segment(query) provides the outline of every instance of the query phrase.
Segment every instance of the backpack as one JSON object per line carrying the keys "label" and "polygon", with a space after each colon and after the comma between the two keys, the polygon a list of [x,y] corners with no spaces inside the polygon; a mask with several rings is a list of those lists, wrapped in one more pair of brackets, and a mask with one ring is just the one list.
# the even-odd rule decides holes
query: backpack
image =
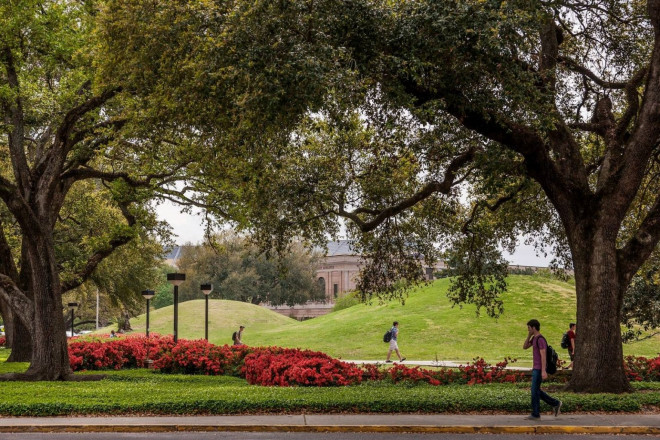
{"label": "backpack", "polygon": [[561,345],[561,348],[566,349],[568,349],[570,346],[570,341],[567,332],[565,332],[562,337],[560,345]]}
{"label": "backpack", "polygon": [[237,339],[237,332],[235,332],[237,331],[233,332],[232,337],[232,342],[235,343]]}
{"label": "backpack", "polygon": [[547,344],[546,338],[542,336],[546,342],[547,347],[546,354],[546,374],[553,374],[557,372],[558,355],[556,351],[551,346]]}
{"label": "backpack", "polygon": [[383,337],[383,341],[386,343],[390,342],[392,338],[392,330],[390,329],[385,333]]}

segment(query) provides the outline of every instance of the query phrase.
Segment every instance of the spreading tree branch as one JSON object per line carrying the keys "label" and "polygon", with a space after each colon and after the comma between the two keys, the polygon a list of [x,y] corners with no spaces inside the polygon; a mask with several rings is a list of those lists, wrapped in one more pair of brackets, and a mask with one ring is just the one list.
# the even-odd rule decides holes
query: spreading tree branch
{"label": "spreading tree branch", "polygon": [[641,266],[649,257],[654,250],[660,240],[660,195],[658,195],[643,221],[635,234],[630,239],[622,249],[618,250],[617,255],[618,264],[621,268],[620,275],[624,280],[630,280]]}
{"label": "spreading tree branch", "polygon": [[[118,248],[130,242],[135,237],[131,234],[123,234],[113,238],[101,249],[97,251],[89,257],[82,270],[75,274],[71,281],[62,283],[62,291],[63,293],[78,287],[84,283],[91,275],[98,265]],[[127,204],[120,204],[120,209],[130,228],[136,225],[136,219],[129,211]]]}
{"label": "spreading tree branch", "polygon": [[0,273],[0,298],[11,307],[12,312],[18,317],[26,328],[32,328],[34,311],[33,307],[33,303],[18,287],[12,278],[4,274]]}
{"label": "spreading tree branch", "polygon": [[470,148],[452,160],[446,170],[443,182],[434,181],[427,184],[418,192],[394,205],[374,213],[375,217],[368,221],[364,221],[359,214],[366,211],[361,207],[354,211],[346,211],[342,205],[337,209],[336,214],[342,217],[349,219],[359,227],[362,232],[368,232],[373,230],[387,219],[393,217],[436,193],[448,194],[456,182],[456,175],[459,169],[468,163],[472,161],[476,153],[477,148]]}

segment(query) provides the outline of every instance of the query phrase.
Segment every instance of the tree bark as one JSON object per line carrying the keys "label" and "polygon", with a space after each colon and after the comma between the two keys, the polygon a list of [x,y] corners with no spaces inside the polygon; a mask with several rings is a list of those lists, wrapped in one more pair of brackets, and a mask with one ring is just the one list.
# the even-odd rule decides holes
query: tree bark
{"label": "tree bark", "polygon": [[12,317],[11,308],[5,303],[0,296],[0,316],[2,316],[4,327],[6,341],[5,345],[7,348],[11,348],[12,330],[13,332],[12,323]]}
{"label": "tree bark", "polygon": [[[6,362],[30,362],[32,355],[32,341],[29,330],[21,321],[18,317],[12,314],[11,317],[11,332],[7,334],[8,348],[11,348],[11,353]],[[7,330],[7,325],[4,326]]]}
{"label": "tree bark", "polygon": [[28,252],[33,276],[34,306],[34,314],[33,335],[34,341],[30,367],[20,378],[28,380],[65,380],[71,378],[72,372],[69,361],[68,351],[62,308],[61,285],[57,269],[53,243],[51,242],[52,234],[34,234],[30,239]]}
{"label": "tree bark", "polygon": [[567,388],[572,391],[589,393],[600,392],[620,393],[632,391],[623,366],[623,353],[620,324],[621,306],[622,299],[628,283],[619,277],[617,264],[615,236],[611,237],[601,229],[592,234],[585,230],[571,241],[575,271],[577,304],[576,355],[573,372]]}

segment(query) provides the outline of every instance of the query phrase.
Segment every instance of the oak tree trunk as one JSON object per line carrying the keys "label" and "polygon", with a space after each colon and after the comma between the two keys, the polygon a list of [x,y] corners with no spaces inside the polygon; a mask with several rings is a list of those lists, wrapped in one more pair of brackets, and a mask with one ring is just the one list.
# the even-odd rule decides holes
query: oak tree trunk
{"label": "oak tree trunk", "polygon": [[7,346],[11,348],[11,353],[6,362],[30,362],[32,354],[32,340],[29,331],[17,317],[12,314],[11,321],[11,332],[7,334],[7,340],[10,345]]}
{"label": "oak tree trunk", "polygon": [[583,392],[604,392],[619,393],[632,391],[623,366],[623,355],[620,320],[622,298],[627,286],[620,279],[617,266],[615,238],[596,233],[592,240],[573,241],[573,258],[575,269],[577,304],[576,356],[573,371],[568,387],[571,391]]}
{"label": "oak tree trunk", "polygon": [[30,366],[25,374],[25,378],[29,380],[65,380],[70,378],[72,374],[69,359],[62,307],[61,286],[57,269],[53,243],[50,240],[53,235],[43,234],[47,236],[32,237],[29,253],[32,274],[34,305],[33,346]]}

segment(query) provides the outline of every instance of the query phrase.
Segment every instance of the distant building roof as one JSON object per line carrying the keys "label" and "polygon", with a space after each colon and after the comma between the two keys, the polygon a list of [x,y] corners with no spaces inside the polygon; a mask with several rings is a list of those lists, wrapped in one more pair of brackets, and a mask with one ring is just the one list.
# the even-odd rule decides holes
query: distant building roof
{"label": "distant building roof", "polygon": [[164,257],[165,260],[168,264],[176,266],[177,261],[180,257],[182,252],[183,247],[181,246],[175,246],[168,251],[167,252]]}
{"label": "distant building roof", "polygon": [[353,255],[359,255],[352,247],[349,240],[339,240],[337,241],[329,241],[327,244],[327,249],[326,256],[330,257],[330,256]]}

